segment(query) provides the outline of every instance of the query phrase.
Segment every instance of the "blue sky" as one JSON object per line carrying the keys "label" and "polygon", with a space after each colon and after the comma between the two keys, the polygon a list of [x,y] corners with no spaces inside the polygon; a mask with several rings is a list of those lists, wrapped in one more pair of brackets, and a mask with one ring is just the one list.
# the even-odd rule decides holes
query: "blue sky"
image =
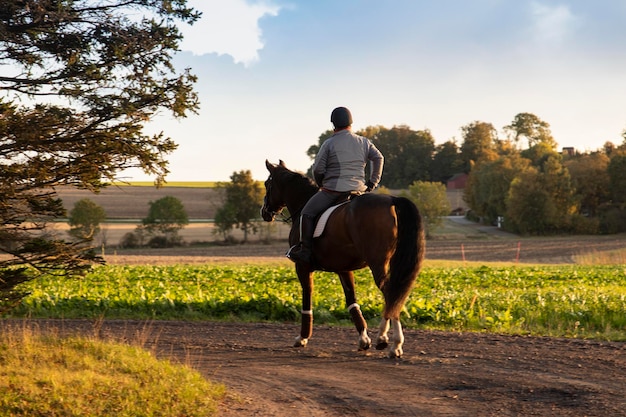
{"label": "blue sky", "polygon": [[[177,68],[191,67],[199,79],[196,86],[201,102],[200,113],[179,121],[164,116],[156,119],[147,127],[148,131],[163,131],[180,145],[170,157],[170,181],[228,181],[233,171],[250,170],[256,180],[266,179],[265,158],[275,162],[282,158],[291,169],[304,171],[312,164],[305,152],[330,125],[329,114],[335,106],[347,106],[353,113],[355,130],[372,125],[406,125],[415,130],[430,129],[438,145],[454,137],[461,144],[461,127],[475,121],[491,122],[504,138],[502,127],[510,123],[518,112],[531,112],[549,124],[559,147],[572,146],[582,151],[599,149],[607,140],[620,145],[626,124],[626,0],[573,1],[528,0],[266,0],[192,0],[187,2],[205,14],[193,27],[182,27],[186,38],[175,60]],[[131,180],[151,179],[138,172],[128,171]]]}

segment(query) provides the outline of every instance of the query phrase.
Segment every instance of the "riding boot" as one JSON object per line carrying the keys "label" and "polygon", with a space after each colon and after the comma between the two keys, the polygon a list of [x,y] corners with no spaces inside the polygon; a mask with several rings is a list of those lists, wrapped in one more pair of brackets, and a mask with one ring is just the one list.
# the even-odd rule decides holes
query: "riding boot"
{"label": "riding boot", "polygon": [[312,243],[315,224],[315,219],[307,215],[302,215],[300,219],[300,243],[289,250],[286,257],[295,262],[301,261],[302,262],[311,263],[312,251]]}

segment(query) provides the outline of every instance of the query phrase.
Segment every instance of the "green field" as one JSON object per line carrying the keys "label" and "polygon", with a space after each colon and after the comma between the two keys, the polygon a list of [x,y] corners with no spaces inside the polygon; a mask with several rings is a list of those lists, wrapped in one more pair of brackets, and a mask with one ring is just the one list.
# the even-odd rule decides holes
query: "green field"
{"label": "green field", "polygon": [[[478,331],[620,340],[626,340],[626,266],[498,266],[428,267],[420,275],[418,284],[407,303],[402,320],[406,327],[466,331]],[[267,265],[203,266],[100,266],[83,278],[51,278],[29,282],[27,288],[31,293],[13,313],[13,317],[88,318],[107,318],[274,321],[290,322],[299,320],[301,289],[292,267]],[[317,273],[315,280],[314,309],[316,323],[350,324],[338,278],[331,273]],[[357,294],[364,315],[374,326],[380,318],[382,298],[371,277],[368,269],[356,272]]]}

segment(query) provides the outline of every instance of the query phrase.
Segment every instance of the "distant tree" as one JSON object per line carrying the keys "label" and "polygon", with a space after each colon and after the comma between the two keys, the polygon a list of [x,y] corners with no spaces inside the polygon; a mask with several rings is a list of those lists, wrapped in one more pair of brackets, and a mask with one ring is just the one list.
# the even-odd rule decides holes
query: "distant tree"
{"label": "distant tree", "polygon": [[219,227],[227,231],[235,226],[242,230],[244,234],[243,243],[247,242],[249,233],[256,233],[255,220],[259,218],[260,208],[262,204],[263,194],[263,189],[260,183],[253,180],[251,171],[247,170],[243,171],[235,172],[231,175],[231,182],[224,185],[226,197],[223,207],[219,209],[215,219],[220,223]]}
{"label": "distant tree", "polygon": [[530,165],[530,161],[520,157],[519,153],[511,153],[513,154],[499,156],[494,159],[483,158],[475,165],[470,174],[465,190],[464,199],[477,216],[483,219],[484,223],[495,224],[498,217],[507,215],[507,198],[512,181],[527,169]]}
{"label": "distant tree", "polygon": [[449,215],[451,210],[450,204],[446,194],[446,188],[444,184],[432,182],[417,181],[409,186],[406,196],[416,204],[425,220],[427,236],[431,236],[436,229],[442,225],[443,217]]}
{"label": "distant tree", "polygon": [[492,124],[478,121],[475,121],[461,128],[462,131],[463,141],[460,147],[460,155],[463,165],[463,171],[468,174],[471,171],[473,164],[486,157],[493,159],[498,140],[496,131]]}
{"label": "distant tree", "polygon": [[148,234],[152,235],[151,241],[154,246],[174,246],[181,243],[181,238],[177,233],[189,223],[188,216],[182,203],[178,198],[171,196],[166,196],[149,203],[150,208],[147,217],[142,220],[142,227]]}
{"label": "distant tree", "polygon": [[406,188],[415,181],[425,181],[430,180],[430,167],[435,149],[434,139],[429,130],[415,131],[406,126],[395,126],[391,129],[377,128],[370,138],[384,156],[385,162],[381,184],[392,189]]}
{"label": "distant tree", "polygon": [[100,225],[106,218],[106,213],[103,208],[88,198],[83,198],[75,203],[74,207],[70,212],[68,220],[70,227],[69,234],[73,237],[84,240],[93,240],[96,235],[100,232]]}
{"label": "distant tree", "polygon": [[570,179],[569,172],[563,166],[557,158],[549,158],[544,165],[543,170],[533,167],[528,168],[513,180],[510,187],[506,204],[507,210],[505,218],[506,225],[523,234],[550,234],[570,231],[572,217],[576,212],[576,204]]}
{"label": "distant tree", "polygon": [[143,125],[159,111],[169,110],[178,118],[198,108],[197,96],[192,89],[195,78],[188,70],[180,74],[175,73],[172,59],[182,37],[175,23],[193,23],[200,16],[182,0],[164,1],[129,0],[96,2],[89,0],[57,1],[2,0],[0,7],[0,59],[4,67],[0,80],[0,250],[6,255],[0,263],[0,310],[12,304],[24,294],[14,291],[15,285],[44,274],[72,274],[86,271],[95,257],[88,245],[65,241],[46,231],[48,221],[67,216],[54,188],[59,185],[75,185],[95,191],[125,168],[137,167],[161,181],[167,172],[165,157],[177,146],[163,134],[145,135]]}
{"label": "distant tree", "polygon": [[431,169],[430,176],[432,181],[445,182],[453,176],[463,171],[463,161],[461,157],[459,148],[453,139],[446,142],[436,147],[431,165]]}
{"label": "distant tree", "polygon": [[224,203],[224,205],[218,208],[216,212],[214,220],[215,230],[215,234],[220,234],[225,242],[232,241],[233,239],[231,233],[234,227],[237,223],[236,216],[236,207],[232,204]]}
{"label": "distant tree", "polygon": [[552,149],[556,149],[556,143],[549,129],[550,125],[532,113],[519,113],[514,118],[510,125],[505,126],[504,130],[508,132],[512,141],[519,145],[525,139],[527,143],[527,147],[531,148],[538,143],[543,143],[547,145]]}
{"label": "distant tree", "polygon": [[610,177],[608,171],[609,159],[607,155],[603,153],[596,152],[596,153],[580,155],[565,161],[564,165],[567,169],[570,175],[575,192],[579,202],[580,207],[579,211],[583,214],[593,217],[597,216],[599,207],[609,202],[611,196]]}
{"label": "distant tree", "polygon": [[626,150],[620,150],[613,153],[608,164],[607,170],[610,180],[610,190],[613,201],[617,204],[622,204],[626,203]]}

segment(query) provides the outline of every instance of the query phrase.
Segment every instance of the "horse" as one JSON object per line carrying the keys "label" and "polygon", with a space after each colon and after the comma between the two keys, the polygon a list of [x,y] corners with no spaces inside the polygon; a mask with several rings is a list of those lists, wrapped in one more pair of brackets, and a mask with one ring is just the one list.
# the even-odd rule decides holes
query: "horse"
{"label": "horse", "polygon": [[[400,320],[400,314],[419,274],[425,253],[425,241],[423,220],[417,207],[408,198],[370,193],[365,193],[352,198],[350,202],[337,207],[328,219],[322,236],[313,239],[313,262],[295,262],[295,269],[302,288],[301,331],[295,342],[294,347],[305,347],[313,332],[312,292],[314,271],[319,270],[334,272],[339,276],[343,289],[347,308],[359,335],[358,350],[368,350],[372,343],[367,331],[367,323],[362,314],[355,295],[355,284],[353,271],[369,266],[376,284],[383,294],[384,306],[375,349],[383,350],[389,347],[388,357],[399,358],[403,353],[404,337]],[[289,246],[299,243],[299,215],[305,204],[320,189],[310,178],[288,169],[281,159],[277,165],[265,160],[269,176],[265,183],[265,193],[261,214],[264,221],[271,222],[286,207],[294,220],[289,235]],[[392,328],[392,339],[390,344],[389,336],[390,324]]]}

